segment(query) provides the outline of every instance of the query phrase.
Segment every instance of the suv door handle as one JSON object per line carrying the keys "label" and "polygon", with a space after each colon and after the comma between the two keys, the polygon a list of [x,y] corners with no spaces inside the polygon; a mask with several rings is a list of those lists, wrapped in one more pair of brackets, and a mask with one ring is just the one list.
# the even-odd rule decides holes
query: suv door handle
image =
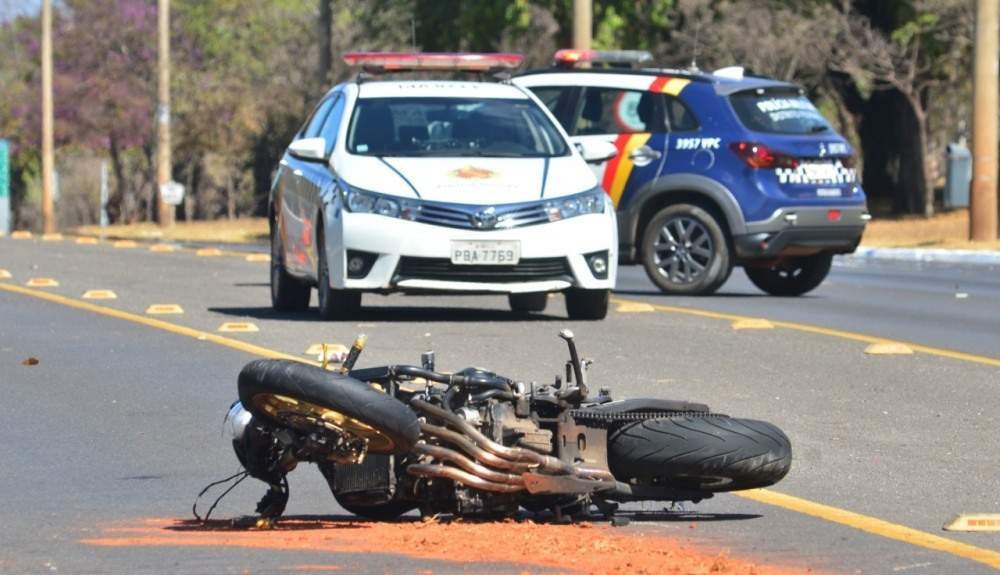
{"label": "suv door handle", "polygon": [[637,166],[643,166],[662,157],[662,153],[651,148],[647,145],[644,145],[635,149],[629,153],[629,157]]}

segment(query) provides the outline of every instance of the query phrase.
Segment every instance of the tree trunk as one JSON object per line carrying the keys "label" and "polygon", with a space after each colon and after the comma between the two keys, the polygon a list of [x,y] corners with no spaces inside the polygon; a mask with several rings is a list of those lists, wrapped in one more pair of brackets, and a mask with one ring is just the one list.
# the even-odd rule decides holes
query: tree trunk
{"label": "tree trunk", "polygon": [[128,210],[126,198],[127,192],[127,185],[125,181],[125,171],[121,154],[118,144],[117,138],[112,134],[109,139],[110,142],[109,149],[115,181],[115,190],[109,199],[107,209],[110,223],[125,222],[127,219],[127,212]]}

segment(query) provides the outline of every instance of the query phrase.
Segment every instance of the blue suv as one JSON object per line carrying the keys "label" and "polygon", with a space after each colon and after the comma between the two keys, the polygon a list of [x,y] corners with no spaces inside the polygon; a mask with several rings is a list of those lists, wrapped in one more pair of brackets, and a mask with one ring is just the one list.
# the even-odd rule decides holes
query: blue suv
{"label": "blue suv", "polygon": [[[618,210],[620,263],[642,263],[653,282],[664,292],[675,294],[710,294],[724,284],[736,264],[743,267],[753,284],[772,295],[797,296],[816,288],[828,274],[833,255],[854,252],[870,217],[854,165],[855,155],[849,143],[832,128],[797,85],[747,74],[740,68],[726,68],[713,73],[645,68],[641,69],[597,67],[603,54],[616,61],[615,53],[559,51],[554,69],[525,72],[512,81],[531,90],[553,113],[577,144],[599,141],[612,142],[620,152],[615,158],[591,165]],[[564,64],[590,60],[592,68],[579,70]]]}

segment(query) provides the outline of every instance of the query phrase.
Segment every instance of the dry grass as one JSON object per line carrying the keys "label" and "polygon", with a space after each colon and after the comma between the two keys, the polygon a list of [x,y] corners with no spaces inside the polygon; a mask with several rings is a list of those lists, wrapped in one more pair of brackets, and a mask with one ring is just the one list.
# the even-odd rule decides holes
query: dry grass
{"label": "dry grass", "polygon": [[[989,242],[972,243],[968,239],[968,210],[957,210],[928,219],[913,216],[895,219],[877,218],[868,225],[862,244],[867,247],[924,247],[985,250],[1000,250],[1000,239]],[[107,238],[215,243],[257,243],[266,242],[268,234],[267,221],[263,218],[249,218],[247,219],[186,222],[178,222],[172,228],[163,229],[152,223],[110,226],[104,229],[103,234]],[[99,226],[84,226],[75,231],[81,235],[100,236],[103,232]]]}
{"label": "dry grass", "polygon": [[169,228],[161,228],[155,223],[143,223],[127,225],[113,225],[102,229],[98,226],[84,226],[76,229],[77,234],[90,236],[103,236],[107,238],[142,240],[153,240],[207,243],[258,243],[266,241],[268,234],[268,226],[266,218],[245,218],[247,219],[207,221],[179,222]]}
{"label": "dry grass", "polygon": [[863,237],[862,245],[868,247],[917,247],[984,250],[1000,250],[1000,239],[989,242],[972,242],[968,240],[969,228],[969,214],[967,210],[958,210],[938,215],[930,219],[912,216],[895,219],[876,219],[870,222]]}

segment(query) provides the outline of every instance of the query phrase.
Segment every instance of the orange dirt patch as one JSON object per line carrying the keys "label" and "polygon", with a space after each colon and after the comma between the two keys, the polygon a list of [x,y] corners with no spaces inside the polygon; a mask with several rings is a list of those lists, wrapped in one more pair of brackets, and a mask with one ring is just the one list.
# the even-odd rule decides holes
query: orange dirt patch
{"label": "orange dirt patch", "polygon": [[[537,524],[530,521],[481,522],[398,521],[394,522],[345,521],[320,518],[288,518],[271,530],[236,529],[227,521],[212,521],[206,527],[197,522],[155,518],[133,525],[103,528],[103,537],[82,540],[83,544],[114,547],[155,546],[202,547],[233,547],[357,554],[367,553],[396,554],[412,558],[470,564],[484,562],[512,564],[512,572],[523,572],[526,567],[561,570],[570,573],[610,574],[682,574],[787,575],[813,571],[809,569],[765,565],[703,549],[665,537],[589,523],[565,525]],[[301,571],[334,571],[337,565],[304,564],[292,567]]]}

